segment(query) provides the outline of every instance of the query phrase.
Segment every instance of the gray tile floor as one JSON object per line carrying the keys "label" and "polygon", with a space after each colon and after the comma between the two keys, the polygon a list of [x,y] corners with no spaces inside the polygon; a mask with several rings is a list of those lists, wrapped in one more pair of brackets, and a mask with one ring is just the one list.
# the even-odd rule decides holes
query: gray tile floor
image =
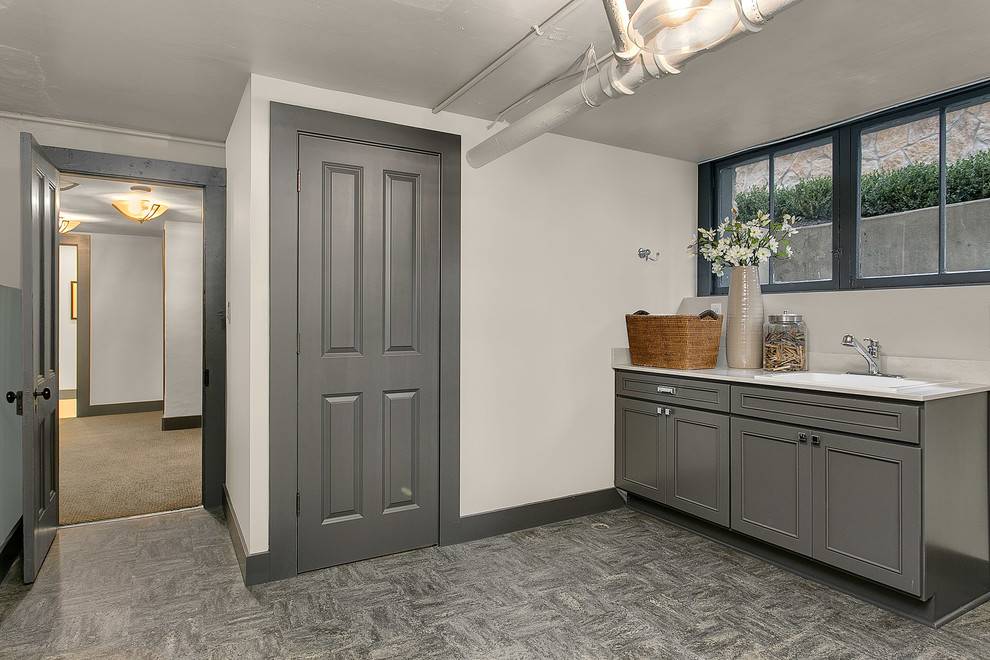
{"label": "gray tile floor", "polygon": [[0,586],[0,658],[689,658],[990,658],[990,605],[984,606],[935,631],[820,586],[662,522],[625,509],[452,547],[427,549],[305,574],[293,579],[248,589],[243,586],[223,522],[201,509],[145,518],[63,529],[34,587],[21,586],[19,562]]}

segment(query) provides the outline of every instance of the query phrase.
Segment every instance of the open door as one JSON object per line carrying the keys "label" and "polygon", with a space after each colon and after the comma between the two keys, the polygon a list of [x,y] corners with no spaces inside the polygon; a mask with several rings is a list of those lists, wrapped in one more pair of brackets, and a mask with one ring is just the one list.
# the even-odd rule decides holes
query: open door
{"label": "open door", "polygon": [[58,518],[58,448],[57,311],[59,172],[46,156],[31,134],[21,132],[22,286],[22,334],[23,388],[18,407],[23,415],[23,493],[24,583],[33,583],[55,538]]}

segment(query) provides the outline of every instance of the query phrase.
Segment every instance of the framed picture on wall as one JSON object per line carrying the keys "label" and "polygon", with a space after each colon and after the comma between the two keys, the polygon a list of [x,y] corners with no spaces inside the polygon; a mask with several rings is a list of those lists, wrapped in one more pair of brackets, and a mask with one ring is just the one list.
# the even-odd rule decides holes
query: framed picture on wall
{"label": "framed picture on wall", "polygon": [[70,281],[70,320],[77,320],[77,281],[75,280]]}

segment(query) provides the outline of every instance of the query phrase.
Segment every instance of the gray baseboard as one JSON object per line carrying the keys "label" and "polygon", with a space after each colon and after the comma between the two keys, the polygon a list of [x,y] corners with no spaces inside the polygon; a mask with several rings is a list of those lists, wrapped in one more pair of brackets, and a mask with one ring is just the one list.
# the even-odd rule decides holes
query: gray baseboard
{"label": "gray baseboard", "polygon": [[23,518],[20,518],[0,548],[0,582],[2,582],[18,556],[20,556],[23,550]]}
{"label": "gray baseboard", "polygon": [[202,428],[202,415],[192,415],[188,416],[162,417],[162,422],[161,427],[163,431],[190,429]]}
{"label": "gray baseboard", "polygon": [[164,411],[164,403],[161,399],[157,401],[148,401],[110,404],[102,404],[82,406],[77,402],[77,417],[83,417],[109,415],[128,414],[160,411]]}
{"label": "gray baseboard", "polygon": [[223,511],[227,527],[239,565],[245,585],[250,586],[270,581],[270,555],[268,551],[251,554],[246,553],[247,544],[244,538],[229,499],[229,494],[225,484],[223,490]]}
{"label": "gray baseboard", "polygon": [[615,509],[624,506],[624,502],[615,488],[603,490],[468,516],[461,517],[454,530],[441,538],[440,545],[449,545],[481,539]]}

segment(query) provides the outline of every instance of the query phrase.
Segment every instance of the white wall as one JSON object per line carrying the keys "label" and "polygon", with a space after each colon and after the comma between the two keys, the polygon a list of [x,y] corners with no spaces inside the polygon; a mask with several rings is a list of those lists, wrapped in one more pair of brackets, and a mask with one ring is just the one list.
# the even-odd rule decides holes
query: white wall
{"label": "white wall", "polygon": [[73,245],[59,245],[59,287],[58,291],[59,303],[59,333],[58,376],[60,390],[76,390],[76,362],[77,320],[71,318],[71,281],[77,280],[77,247]]}
{"label": "white wall", "polygon": [[[673,308],[694,290],[694,270],[666,256],[688,244],[696,222],[696,165],[553,135],[547,135],[478,171],[462,162],[461,513],[466,515],[612,487],[612,378],[608,349],[625,341],[623,314],[639,309]],[[463,135],[462,152],[486,138],[484,121],[282,81],[254,75],[245,94],[227,142],[228,190],[228,287],[232,316],[228,337],[228,365],[243,365],[228,376],[228,488],[251,553],[268,548],[268,250],[269,104],[271,100]],[[661,249],[666,257],[649,265],[636,257],[638,247]]]}
{"label": "white wall", "polygon": [[163,400],[163,310],[162,239],[157,237],[91,234],[91,286],[90,405]]}
{"label": "white wall", "polygon": [[[226,402],[226,487],[230,502],[249,548],[267,549],[267,533],[252,547],[251,491],[252,459],[251,436],[252,425],[249,419],[247,403],[250,399],[251,339],[249,328],[251,286],[248,280],[251,272],[250,247],[250,211],[254,193],[251,177],[251,84],[249,80],[229,133],[226,147],[227,165],[227,215],[226,236],[227,264],[227,299],[230,312],[226,336],[227,365]],[[267,446],[259,440],[258,446]]]}
{"label": "white wall", "polygon": [[164,226],[164,351],[164,418],[201,415],[202,410],[203,290],[203,224],[197,223],[165,221]]}

